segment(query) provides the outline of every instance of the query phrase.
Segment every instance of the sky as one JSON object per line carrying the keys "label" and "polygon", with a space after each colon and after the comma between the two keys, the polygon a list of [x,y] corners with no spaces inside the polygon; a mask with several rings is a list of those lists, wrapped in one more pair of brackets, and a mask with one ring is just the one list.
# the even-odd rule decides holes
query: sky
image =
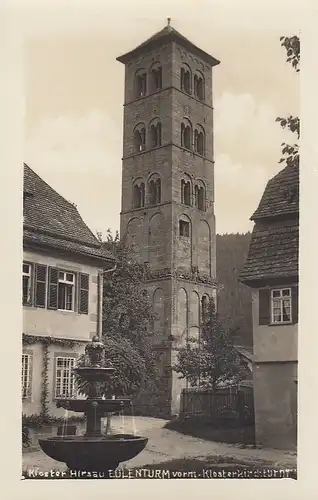
{"label": "sky", "polygon": [[116,57],[130,50],[165,26],[167,17],[171,17],[172,26],[201,48],[222,62],[214,70],[215,213],[217,233],[244,232],[252,229],[250,217],[257,207],[267,181],[283,167],[279,163],[281,143],[295,140],[290,133],[282,130],[275,121],[276,117],[299,113],[299,76],[286,61],[285,49],[280,46],[280,36],[299,34],[300,3],[292,0],[259,0],[255,2],[244,0],[195,0],[148,2],[144,0],[118,0],[114,2],[57,0],[53,3],[47,0],[40,3],[35,2],[24,11],[25,40],[24,53],[25,83],[25,161],[46,181],[64,197],[76,204],[84,220],[94,232],[118,229],[121,197],[121,169],[124,81],[124,66],[116,61]]}

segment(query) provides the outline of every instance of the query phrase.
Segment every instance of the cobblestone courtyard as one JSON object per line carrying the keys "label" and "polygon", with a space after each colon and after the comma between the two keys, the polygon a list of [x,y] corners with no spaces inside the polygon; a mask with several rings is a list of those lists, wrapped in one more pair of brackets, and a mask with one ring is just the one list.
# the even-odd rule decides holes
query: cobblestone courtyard
{"label": "cobblestone courtyard", "polygon": [[[213,455],[217,456],[221,456],[240,461],[244,460],[257,463],[270,462],[273,466],[283,468],[296,468],[296,453],[270,449],[241,448],[237,446],[223,443],[218,443],[204,440],[185,435],[163,428],[166,422],[165,420],[145,417],[135,417],[135,426],[137,434],[147,436],[149,440],[145,450],[129,462],[120,465],[126,468],[138,467],[183,458],[202,458]],[[52,469],[63,470],[67,468],[61,463],[55,461],[46,456],[40,449],[23,453],[23,470],[37,468],[42,471],[48,471]],[[117,432],[133,432],[134,424],[131,417],[125,417],[124,428],[122,420],[115,417],[112,421],[112,427]]]}

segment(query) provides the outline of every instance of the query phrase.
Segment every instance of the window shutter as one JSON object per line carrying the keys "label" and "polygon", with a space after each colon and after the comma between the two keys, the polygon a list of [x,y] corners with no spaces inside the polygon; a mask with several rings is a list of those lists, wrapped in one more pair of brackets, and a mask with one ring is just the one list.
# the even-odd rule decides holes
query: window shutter
{"label": "window shutter", "polygon": [[47,270],[47,266],[38,264],[36,264],[35,271],[35,292],[34,303],[35,307],[40,307],[44,308],[46,305],[46,290]]}
{"label": "window shutter", "polygon": [[266,289],[260,289],[259,292],[259,324],[262,325],[268,325],[270,322],[270,290]]}
{"label": "window shutter", "polygon": [[48,281],[49,279],[48,286],[48,309],[52,309],[56,310],[58,307],[58,281],[59,271],[57,268],[49,267],[49,271],[48,274],[49,276]]}
{"label": "window shutter", "polygon": [[78,312],[81,314],[88,314],[89,291],[89,275],[87,274],[80,273],[79,276],[79,303]]}
{"label": "window shutter", "polygon": [[292,287],[292,322],[293,324],[298,323],[298,294],[299,292],[298,287],[297,285]]}

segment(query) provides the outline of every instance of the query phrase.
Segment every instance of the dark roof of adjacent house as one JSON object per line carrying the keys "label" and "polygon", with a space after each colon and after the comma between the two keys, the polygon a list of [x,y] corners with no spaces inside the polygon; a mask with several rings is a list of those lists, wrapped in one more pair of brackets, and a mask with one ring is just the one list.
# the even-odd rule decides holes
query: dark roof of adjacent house
{"label": "dark roof of adjacent house", "polygon": [[295,166],[287,166],[268,182],[258,207],[251,219],[256,222],[252,233],[248,256],[240,275],[240,281],[250,284],[260,280],[298,278],[299,225],[299,168]]}
{"label": "dark roof of adjacent house", "polygon": [[195,45],[191,42],[189,40],[168,24],[161,30],[157,32],[145,41],[132,50],[127,53],[123,55],[118,57],[117,60],[125,64],[138,55],[142,53],[145,48],[149,49],[150,48],[157,45],[158,42],[163,43],[163,42],[174,41],[180,44],[196,53],[213,66],[218,65],[220,62],[212,56]]}
{"label": "dark roof of adjacent house", "polygon": [[268,182],[258,207],[250,219],[254,220],[266,217],[273,217],[298,213],[299,209],[299,169],[297,165],[292,165],[285,168],[272,178]]}
{"label": "dark roof of adjacent house", "polygon": [[69,252],[99,260],[106,261],[112,261],[113,257],[111,253],[104,249],[101,244],[84,222],[75,206],[60,195],[26,164],[24,164],[24,203],[23,214],[24,218],[23,227],[23,239],[25,246],[27,244],[40,247],[47,247],[65,252]]}

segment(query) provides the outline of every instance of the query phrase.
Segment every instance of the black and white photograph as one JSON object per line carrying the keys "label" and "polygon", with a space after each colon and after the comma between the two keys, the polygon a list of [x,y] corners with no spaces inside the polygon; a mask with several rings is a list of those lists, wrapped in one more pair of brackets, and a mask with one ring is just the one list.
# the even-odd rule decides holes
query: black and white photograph
{"label": "black and white photograph", "polygon": [[285,1],[164,1],[151,5],[142,0],[114,2],[45,2],[25,8],[23,54],[25,100],[21,198],[23,234],[21,245],[21,288],[22,330],[20,375],[21,381],[21,480],[126,479],[266,479],[297,480],[298,402],[300,87],[300,7]]}

